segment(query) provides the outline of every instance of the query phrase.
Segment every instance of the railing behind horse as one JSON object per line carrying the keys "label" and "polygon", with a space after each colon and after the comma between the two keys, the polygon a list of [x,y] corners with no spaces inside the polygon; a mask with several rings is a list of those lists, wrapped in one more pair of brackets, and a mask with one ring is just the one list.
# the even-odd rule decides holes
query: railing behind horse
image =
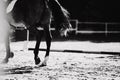
{"label": "railing behind horse", "polygon": [[[109,23],[105,22],[107,23],[101,22],[80,22],[76,19],[72,19],[71,21],[70,19],[70,22],[72,25],[71,31],[75,31],[74,32],[75,35],[80,34],[105,34],[103,35],[108,36],[108,34],[115,34],[120,33],[120,23]],[[26,36],[26,40],[29,41],[30,39],[28,38],[30,38],[29,34],[29,30],[28,30],[24,27],[16,27],[16,30],[26,30],[26,34],[27,32]],[[55,28],[53,27],[55,25],[53,23],[53,26],[52,25],[50,29],[51,31],[55,31]],[[43,30],[43,28],[39,28],[39,30]]]}
{"label": "railing behind horse", "polygon": [[[107,37],[108,32],[109,33],[120,33],[120,23],[112,23],[104,22],[106,23],[102,22],[79,22],[77,27],[78,27],[77,31],[76,32],[77,34],[82,33],[88,33],[88,34],[92,33],[90,34],[95,33],[105,33]],[[94,31],[93,26],[95,29]],[[84,25],[84,26],[83,27],[83,25]],[[89,26],[90,25],[92,26]],[[94,25],[95,25],[96,26],[94,26]],[[113,28],[113,26],[114,26],[114,27]]]}

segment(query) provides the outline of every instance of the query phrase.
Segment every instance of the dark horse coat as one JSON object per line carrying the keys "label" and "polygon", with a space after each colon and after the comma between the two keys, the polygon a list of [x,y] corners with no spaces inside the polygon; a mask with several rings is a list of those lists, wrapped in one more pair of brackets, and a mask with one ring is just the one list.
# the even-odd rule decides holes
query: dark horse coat
{"label": "dark horse coat", "polygon": [[[45,65],[46,65],[47,59],[48,61],[49,54],[51,43],[51,34],[49,30],[49,28],[50,26],[52,15],[57,25],[57,27],[56,27],[59,31],[63,33],[63,34],[66,33],[68,27],[69,29],[70,25],[70,24],[68,20],[68,12],[61,6],[57,0],[48,0],[50,1],[46,0],[17,0],[15,4],[14,5],[13,9],[8,13],[8,15],[11,14],[9,15],[13,18],[8,21],[9,22],[11,26],[18,26],[13,24],[14,23],[17,24],[15,23],[21,24],[21,23],[28,29],[34,29],[39,33],[37,35],[36,38],[37,41],[36,44],[34,51],[34,56],[35,64],[39,64],[40,63],[40,59],[38,55],[39,51],[39,47],[41,39],[43,35],[43,33],[45,33],[47,49],[46,52],[45,59],[42,64]],[[6,44],[7,56],[6,54],[5,62],[8,62],[8,59],[11,57],[13,57],[13,55],[10,51],[9,41],[7,38]],[[37,29],[39,28],[37,27],[41,27],[45,30],[43,31],[36,30]],[[8,1],[8,6],[10,2],[11,4],[11,0]],[[13,22],[12,21],[13,19]]]}
{"label": "dark horse coat", "polygon": [[[66,23],[64,24],[69,24],[68,17],[68,12],[61,6],[57,0],[17,0],[17,2],[16,2],[12,11],[12,16],[15,22],[18,23],[20,22],[25,23],[25,26],[30,27],[38,27],[46,22],[47,24],[46,19],[46,18],[50,17],[49,15],[48,13],[50,13],[50,12],[51,11],[52,15],[54,19],[54,20],[58,26],[59,28],[61,24]],[[67,28],[71,26],[67,25],[65,26],[63,26]],[[48,8],[51,10],[49,12],[48,10],[44,8]],[[47,14],[48,14],[47,16],[46,14]]]}

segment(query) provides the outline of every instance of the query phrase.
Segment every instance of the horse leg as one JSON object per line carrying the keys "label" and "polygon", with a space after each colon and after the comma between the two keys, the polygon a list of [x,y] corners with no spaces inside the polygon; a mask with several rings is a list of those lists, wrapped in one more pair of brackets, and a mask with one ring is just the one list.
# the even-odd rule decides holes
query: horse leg
{"label": "horse leg", "polygon": [[43,35],[43,31],[38,31],[37,35],[36,36],[36,45],[34,51],[34,57],[35,63],[36,65],[40,63],[40,58],[38,56],[40,43]]}
{"label": "horse leg", "polygon": [[7,35],[5,43],[6,51],[6,56],[4,60],[3,59],[3,63],[7,63],[9,60],[9,58],[13,58],[14,56],[13,52],[10,51],[10,46],[9,35]]}
{"label": "horse leg", "polygon": [[51,43],[51,38],[52,40],[51,34],[49,30],[49,28],[44,28],[45,36],[47,48],[45,58],[42,64],[42,66],[46,66],[47,64],[48,58],[49,60],[49,55]]}

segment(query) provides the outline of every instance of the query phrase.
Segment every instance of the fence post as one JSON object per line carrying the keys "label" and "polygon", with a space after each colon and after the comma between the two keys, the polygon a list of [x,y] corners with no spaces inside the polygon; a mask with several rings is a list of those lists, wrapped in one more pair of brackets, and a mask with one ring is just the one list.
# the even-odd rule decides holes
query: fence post
{"label": "fence post", "polygon": [[77,19],[76,22],[76,29],[75,33],[77,36],[78,25],[79,21]]}
{"label": "fence post", "polygon": [[24,43],[23,49],[24,51],[28,50],[28,46],[29,38],[29,30],[25,29],[27,30],[27,38],[25,42]]}
{"label": "fence post", "polygon": [[105,36],[107,36],[108,30],[108,23],[105,23]]}

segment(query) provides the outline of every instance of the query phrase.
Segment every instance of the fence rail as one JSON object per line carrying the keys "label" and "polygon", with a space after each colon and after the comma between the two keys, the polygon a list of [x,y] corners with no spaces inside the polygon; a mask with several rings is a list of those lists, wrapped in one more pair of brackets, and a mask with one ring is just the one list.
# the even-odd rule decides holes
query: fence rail
{"label": "fence rail", "polygon": [[76,27],[77,27],[76,33],[78,34],[81,33],[85,34],[98,33],[106,33],[104,34],[112,33],[110,34],[115,33],[120,33],[120,23],[110,23],[104,22],[106,23],[102,22],[78,22]]}
{"label": "fence rail", "polygon": [[[73,35],[82,34],[102,34],[106,36],[108,36],[108,34],[111,35],[111,34],[115,36],[116,36],[117,33],[117,35],[120,34],[120,23],[110,23],[104,22],[106,23],[102,22],[80,22],[76,19],[71,19],[73,20],[70,20],[71,25],[72,23],[72,27],[71,31],[73,31]],[[26,37],[27,40],[29,40],[30,36],[29,30],[28,30],[24,27],[16,27],[16,30],[24,30],[27,32],[24,34],[27,34]],[[53,33],[55,29],[55,26],[54,28],[53,26],[49,29],[52,30]],[[40,30],[44,30],[42,29],[40,28]]]}
{"label": "fence rail", "polygon": [[[110,23],[104,22],[106,23],[102,22],[80,22],[76,19],[72,19],[73,20],[70,20],[71,25],[72,23],[72,30],[75,30],[77,34],[78,33],[117,33],[118,32],[119,34],[120,30],[120,23]],[[27,28],[23,27],[17,27],[14,29],[19,30],[24,30]],[[55,29],[56,28],[52,27],[49,29],[54,31]],[[41,28],[39,28],[39,30],[44,30]]]}

